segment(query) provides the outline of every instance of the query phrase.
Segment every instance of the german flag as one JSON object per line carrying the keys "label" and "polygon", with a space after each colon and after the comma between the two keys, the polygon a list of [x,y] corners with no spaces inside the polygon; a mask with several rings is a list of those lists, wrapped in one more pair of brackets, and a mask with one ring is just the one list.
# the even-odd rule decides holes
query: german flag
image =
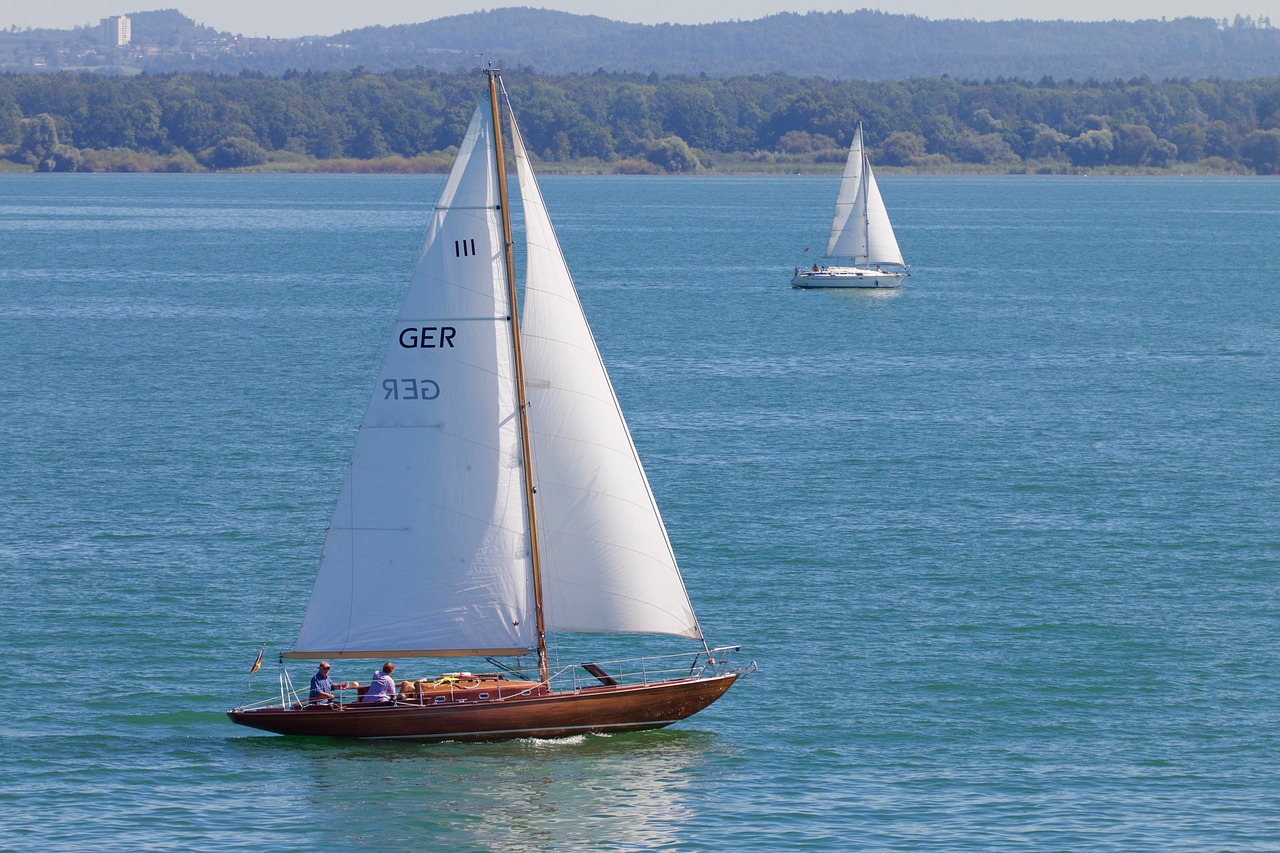
{"label": "german flag", "polygon": [[256,659],[250,670],[250,674],[257,672],[261,666],[265,649],[265,646],[258,654]]}

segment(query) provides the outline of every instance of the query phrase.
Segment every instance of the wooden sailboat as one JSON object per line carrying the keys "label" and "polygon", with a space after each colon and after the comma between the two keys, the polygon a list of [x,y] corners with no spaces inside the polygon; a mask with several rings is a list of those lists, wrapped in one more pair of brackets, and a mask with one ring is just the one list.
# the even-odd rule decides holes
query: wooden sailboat
{"label": "wooden sailboat", "polygon": [[[426,740],[489,740],[659,728],[688,717],[714,701],[755,664],[736,669],[729,660],[736,647],[710,648],[703,639],[650,488],[569,275],[513,116],[510,131],[524,215],[527,255],[523,315],[517,313],[517,287],[500,119],[500,91],[511,113],[498,72],[488,71],[488,96],[481,98],[438,202],[361,428],[327,538],[311,597],[294,649],[281,654],[280,692],[270,700],[229,710],[233,722],[281,734]],[[288,659],[397,659],[424,657],[485,657],[503,672],[459,672],[400,683],[396,701],[378,704],[350,700],[316,705],[294,690],[283,663]],[[613,662],[593,661],[551,670],[547,649],[548,632],[670,635],[700,643],[684,655]],[[499,660],[537,654],[537,677]]]}
{"label": "wooden sailboat", "polygon": [[810,269],[796,267],[792,281],[795,288],[897,288],[909,274],[863,144],[862,126],[859,122],[852,141],[841,183],[823,263],[814,263]]}

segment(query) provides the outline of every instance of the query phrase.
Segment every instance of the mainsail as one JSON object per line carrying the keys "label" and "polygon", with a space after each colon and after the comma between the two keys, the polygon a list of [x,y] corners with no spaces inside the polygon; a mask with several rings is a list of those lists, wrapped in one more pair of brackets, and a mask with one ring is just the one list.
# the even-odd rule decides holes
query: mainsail
{"label": "mainsail", "polygon": [[829,258],[852,259],[855,264],[873,265],[880,264],[905,266],[890,220],[864,149],[862,127],[860,123],[855,132],[842,178],[825,256]]}
{"label": "mainsail", "polygon": [[429,225],[425,247],[413,275],[354,447],[353,457],[328,532],[312,596],[291,657],[350,657],[527,653],[536,644],[535,625],[510,326],[493,150],[493,121],[483,103],[475,113]]}

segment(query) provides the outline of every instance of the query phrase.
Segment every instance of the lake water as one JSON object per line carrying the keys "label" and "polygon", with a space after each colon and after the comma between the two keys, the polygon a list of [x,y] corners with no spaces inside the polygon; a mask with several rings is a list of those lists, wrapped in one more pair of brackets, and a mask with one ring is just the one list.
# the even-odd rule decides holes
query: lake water
{"label": "lake water", "polygon": [[[665,517],[707,640],[739,645],[761,668],[705,712],[665,731],[549,742],[419,745],[281,739],[233,726],[223,714],[245,696],[248,668],[263,643],[269,652],[255,689],[274,683],[274,652],[293,642],[352,441],[441,177],[9,175],[0,179],[0,645],[8,704],[0,731],[0,850],[108,850],[376,848],[475,850],[1277,850],[1280,835],[1280,182],[1274,179],[882,177],[883,192],[913,274],[899,293],[793,291],[790,271],[822,251],[836,190],[836,177],[546,177],[543,192]],[[372,667],[338,663],[335,675],[366,680]]]}

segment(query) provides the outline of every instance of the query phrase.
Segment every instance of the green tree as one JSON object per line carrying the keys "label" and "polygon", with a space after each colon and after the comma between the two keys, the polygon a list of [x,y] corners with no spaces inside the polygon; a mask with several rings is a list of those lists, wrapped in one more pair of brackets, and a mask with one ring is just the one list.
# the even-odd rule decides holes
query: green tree
{"label": "green tree", "polygon": [[821,116],[830,111],[830,105],[825,99],[809,92],[800,92],[786,97],[779,106],[762,126],[758,142],[762,148],[775,150],[782,137],[791,131],[820,132]]}
{"label": "green tree", "polygon": [[1147,164],[1151,153],[1158,141],[1155,133],[1146,125],[1124,124],[1115,130],[1113,137],[1113,149],[1110,161],[1122,165],[1142,166]]}
{"label": "green tree", "polygon": [[392,151],[385,139],[379,126],[371,122],[365,124],[357,130],[349,147],[350,155],[360,159],[374,159],[383,158],[391,155]]}
{"label": "green tree", "polygon": [[988,134],[999,133],[1003,128],[1003,124],[992,116],[991,111],[985,108],[980,108],[974,112],[970,122],[971,127],[980,134]]}
{"label": "green tree", "polygon": [[796,130],[785,133],[778,143],[778,149],[784,153],[797,154],[806,154],[836,147],[836,140],[822,134],[812,134],[805,131]]}
{"label": "green tree", "polygon": [[1013,152],[1002,136],[997,133],[977,134],[972,129],[966,128],[957,134],[953,147],[955,158],[962,162],[981,164],[993,164],[1015,159]]}
{"label": "green tree", "polygon": [[264,149],[255,141],[241,137],[230,137],[221,141],[201,158],[208,167],[219,170],[255,166],[266,162],[267,155]]}
{"label": "green tree", "polygon": [[720,150],[728,139],[727,124],[724,117],[717,108],[713,95],[708,89],[698,85],[672,83],[658,88],[654,98],[655,107],[660,116],[664,130],[685,140],[693,147]]}
{"label": "green tree", "polygon": [[1175,144],[1165,139],[1158,139],[1148,154],[1148,161],[1151,166],[1166,168],[1172,165],[1178,158],[1178,150]]}
{"label": "green tree", "polygon": [[685,141],[679,137],[673,135],[657,141],[650,149],[646,159],[662,168],[669,173],[694,173],[700,171],[702,167],[698,158]]}
{"label": "green tree", "polygon": [[162,125],[162,110],[158,102],[153,98],[146,98],[131,105],[127,117],[135,143],[143,149],[159,153],[169,149],[167,134]]}
{"label": "green tree", "polygon": [[918,134],[904,131],[895,131],[885,141],[879,150],[878,160],[886,165],[903,166],[909,166],[914,165],[924,158],[926,151],[925,139]]}
{"label": "green tree", "polygon": [[[38,168],[44,163],[51,160],[60,143],[55,118],[47,113],[42,113],[33,118],[23,120],[21,124],[21,138],[18,148],[18,153]],[[51,166],[42,170],[47,171],[53,170]]]}
{"label": "green tree", "polygon": [[1280,129],[1252,131],[1241,140],[1240,151],[1244,163],[1259,174],[1268,175],[1280,174]]}
{"label": "green tree", "polygon": [[642,149],[643,141],[657,136],[661,125],[651,117],[652,101],[657,88],[623,81],[608,100],[606,118],[611,135],[617,140],[621,153],[628,155],[639,153]]}
{"label": "green tree", "polygon": [[1066,146],[1066,152],[1073,165],[1086,167],[1106,165],[1114,146],[1114,137],[1111,131],[1106,129],[1098,130],[1088,130],[1069,141]]}
{"label": "green tree", "polygon": [[0,146],[9,145],[15,145],[20,142],[22,135],[22,115],[16,104],[0,101]]}
{"label": "green tree", "polygon": [[1167,139],[1176,146],[1178,159],[1184,162],[1195,162],[1200,160],[1205,156],[1206,136],[1204,129],[1197,123],[1185,122],[1171,127]]}
{"label": "green tree", "polygon": [[163,107],[163,123],[167,131],[168,138],[176,145],[193,153],[212,147],[218,139],[219,128],[212,103],[193,94],[189,98],[170,101]]}
{"label": "green tree", "polygon": [[1064,151],[1071,138],[1066,134],[1040,123],[1035,128],[1025,148],[1024,155],[1034,159],[1057,159],[1063,156]]}
{"label": "green tree", "polygon": [[1239,154],[1239,143],[1241,134],[1225,121],[1219,118],[1208,123],[1204,128],[1205,138],[1204,152],[1206,156],[1215,156],[1230,160],[1236,160]]}

